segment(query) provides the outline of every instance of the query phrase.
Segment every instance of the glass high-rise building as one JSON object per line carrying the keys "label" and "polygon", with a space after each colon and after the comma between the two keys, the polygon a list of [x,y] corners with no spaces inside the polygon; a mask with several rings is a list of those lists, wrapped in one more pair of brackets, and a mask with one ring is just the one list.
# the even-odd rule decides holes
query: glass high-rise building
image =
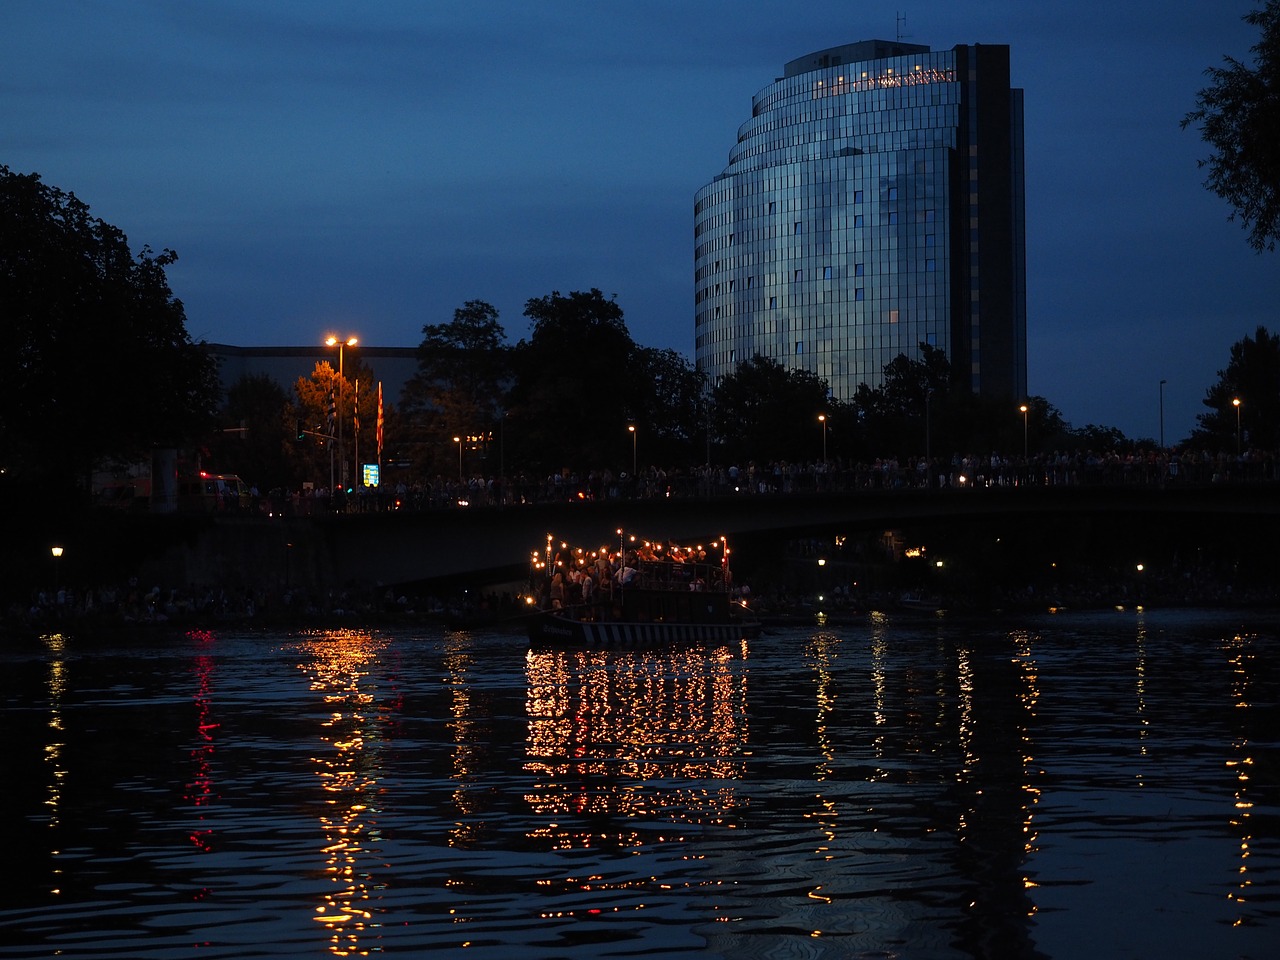
{"label": "glass high-rise building", "polygon": [[960,382],[978,393],[1021,399],[1026,395],[1025,268],[1022,90],[1011,88],[1008,46],[975,44],[938,52],[921,45],[872,40],[821,50],[785,64],[784,75],[757,93],[723,172],[697,192],[695,200],[696,363],[714,382],[757,354],[824,377],[836,398],[851,399],[859,382],[879,386],[884,365],[900,354],[918,359],[920,342],[944,349]]}

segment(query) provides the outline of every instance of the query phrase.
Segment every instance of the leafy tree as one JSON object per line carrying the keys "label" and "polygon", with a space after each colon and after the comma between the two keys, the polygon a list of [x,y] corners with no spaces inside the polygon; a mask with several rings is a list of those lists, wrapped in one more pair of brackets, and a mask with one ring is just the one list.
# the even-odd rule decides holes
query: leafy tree
{"label": "leafy tree", "polygon": [[666,464],[691,463],[705,459],[695,440],[705,437],[706,426],[703,405],[705,377],[693,367],[686,357],[674,350],[636,347],[633,364],[638,374],[638,383],[632,396],[632,411],[639,422],[646,425],[645,443],[650,449],[649,461]]}
{"label": "leafy tree", "polygon": [[[1280,445],[1280,335],[1273,335],[1260,325],[1252,338],[1247,336],[1231,346],[1229,361],[1225,369],[1218,371],[1219,381],[1207,389],[1203,404],[1209,411],[1197,416],[1198,427],[1190,438],[1193,445],[1211,449],[1235,450],[1238,428],[1242,445],[1273,451]],[[1241,401],[1238,410],[1233,402],[1236,398]]]}
{"label": "leafy tree", "polygon": [[91,215],[88,206],[72,194],[43,183],[37,174],[17,174],[0,164],[0,314],[6,334],[5,350],[0,351],[0,449],[5,470],[18,480],[61,489],[85,483],[93,466],[107,460],[126,461],[144,458],[154,446],[178,446],[202,435],[211,423],[220,396],[215,360],[187,334],[183,306],[169,288],[164,269],[177,259],[170,249],[155,255],[146,245],[135,258],[122,231]]}
{"label": "leafy tree", "polygon": [[[293,386],[297,401],[293,418],[302,420],[306,432],[301,460],[301,472],[304,480],[329,486],[331,471],[335,485],[341,477],[341,464],[334,460],[338,452],[338,424],[336,418],[331,431],[328,420],[329,398],[332,391],[336,414],[341,418],[342,451],[347,462],[347,479],[349,487],[358,484],[360,478],[356,472],[356,458],[366,462],[373,461],[375,419],[377,406],[375,377],[370,368],[357,357],[348,356],[344,361],[342,375],[326,360],[317,363],[310,377],[299,378]],[[357,435],[355,419],[358,409],[361,429]]]}
{"label": "leafy tree", "polygon": [[[514,381],[509,400],[509,444],[519,464],[539,472],[564,468],[589,469],[611,465],[617,470],[630,470],[631,450],[627,429],[645,411],[643,373],[636,361],[637,349],[626,328],[621,307],[594,288],[588,292],[573,292],[563,297],[558,291],[527,301],[524,313],[531,321],[531,338],[518,344],[513,357]],[[650,424],[640,423],[637,428],[648,431]]]}
{"label": "leafy tree", "polygon": [[1253,69],[1230,56],[1224,57],[1224,66],[1207,69],[1210,85],[1198,92],[1196,109],[1186,114],[1181,126],[1198,125],[1203,139],[1213,151],[1200,165],[1209,171],[1205,187],[1229,203],[1249,233],[1248,242],[1256,251],[1273,250],[1280,235],[1280,0],[1264,0],[1263,8],[1244,15],[1245,21],[1261,30],[1259,42],[1251,48],[1256,60]]}
{"label": "leafy tree", "polygon": [[[406,449],[418,476],[447,472],[454,451],[453,436],[490,437],[502,416],[504,381],[509,378],[510,359],[496,308],[481,300],[471,300],[455,310],[451,323],[423,325],[424,338],[418,349],[418,371],[407,383],[400,399],[404,422]],[[488,440],[475,442],[471,445],[486,445]]]}
{"label": "leafy tree", "polygon": [[874,457],[894,455],[903,456],[936,455],[947,442],[947,433],[948,409],[952,402],[950,363],[942,349],[920,342],[920,360],[900,354],[884,366],[881,386],[877,389],[860,383],[851,403],[857,414],[864,439],[864,455]]}
{"label": "leafy tree", "polygon": [[808,461],[821,459],[821,427],[817,418],[819,414],[830,413],[838,404],[829,399],[827,382],[811,371],[787,368],[774,360],[756,354],[751,360],[740,363],[734,372],[722,378],[713,391],[712,419],[714,431],[724,445],[724,453],[730,459],[763,462],[776,459]]}
{"label": "leafy tree", "polygon": [[295,424],[289,394],[268,374],[244,375],[229,387],[219,420],[222,426],[215,431],[204,466],[220,473],[235,473],[250,484],[256,484],[263,493],[276,486],[293,487],[297,474],[297,463],[293,453]]}

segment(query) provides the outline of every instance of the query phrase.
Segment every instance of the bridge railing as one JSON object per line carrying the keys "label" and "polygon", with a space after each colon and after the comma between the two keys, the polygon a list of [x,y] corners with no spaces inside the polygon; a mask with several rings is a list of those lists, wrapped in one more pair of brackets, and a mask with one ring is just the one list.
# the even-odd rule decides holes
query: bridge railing
{"label": "bridge railing", "polygon": [[362,489],[338,502],[325,495],[273,494],[267,502],[270,512],[298,515],[440,510],[593,500],[678,499],[847,493],[865,491],[1070,486],[1130,486],[1160,488],[1176,485],[1274,483],[1280,480],[1280,465],[1274,456],[1250,451],[1240,456],[1192,454],[1182,457],[1071,454],[1039,455],[1028,458],[994,455],[899,461],[891,458],[848,464],[839,462],[769,463],[674,469],[650,468],[635,476],[593,470],[582,474],[566,471],[538,479],[519,474],[505,479],[476,477],[466,482],[439,478],[429,483]]}

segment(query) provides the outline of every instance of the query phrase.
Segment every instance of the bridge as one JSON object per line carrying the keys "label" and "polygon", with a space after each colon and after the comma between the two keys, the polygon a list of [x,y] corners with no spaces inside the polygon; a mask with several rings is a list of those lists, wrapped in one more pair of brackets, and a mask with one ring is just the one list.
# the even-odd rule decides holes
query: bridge
{"label": "bridge", "polygon": [[629,499],[293,518],[260,523],[259,556],[274,557],[278,580],[280,564],[293,565],[284,575],[313,582],[398,584],[452,580],[482,585],[523,577],[532,551],[545,547],[548,537],[584,546],[616,544],[619,530],[642,538],[691,543],[725,536],[739,553],[750,544],[774,547],[791,538],[882,533],[903,528],[923,537],[946,530],[1000,530],[1012,536],[1103,536],[1108,539],[1176,533],[1247,537],[1274,545],[1280,529],[1280,485],[1259,483],[1192,486],[1049,486],[935,490],[916,489],[796,494],[742,494],[713,498]]}

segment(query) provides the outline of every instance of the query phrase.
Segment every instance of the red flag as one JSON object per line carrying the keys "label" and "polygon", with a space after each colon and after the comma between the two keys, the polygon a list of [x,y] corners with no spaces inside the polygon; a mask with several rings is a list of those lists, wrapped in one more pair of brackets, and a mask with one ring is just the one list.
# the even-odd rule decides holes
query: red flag
{"label": "red flag", "polygon": [[357,438],[360,430],[359,407],[359,379],[356,379],[354,386],[354,405],[353,410],[354,432]]}
{"label": "red flag", "polygon": [[378,398],[376,430],[376,439],[379,462],[380,461],[383,445],[383,430],[384,424],[383,411],[382,384],[379,380],[377,396]]}

